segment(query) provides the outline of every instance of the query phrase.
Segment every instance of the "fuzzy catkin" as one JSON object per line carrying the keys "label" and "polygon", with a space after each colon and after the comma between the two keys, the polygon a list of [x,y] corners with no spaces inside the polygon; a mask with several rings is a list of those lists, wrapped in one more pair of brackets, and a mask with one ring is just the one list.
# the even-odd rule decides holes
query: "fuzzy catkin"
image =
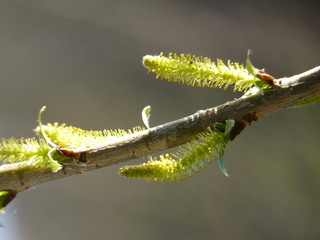
{"label": "fuzzy catkin", "polygon": [[201,87],[210,87],[227,89],[230,85],[233,85],[235,91],[247,91],[258,83],[263,84],[263,81],[256,76],[252,75],[248,71],[243,65],[229,61],[225,64],[222,60],[218,59],[215,63],[211,59],[204,57],[200,57],[189,54],[181,54],[179,55],[170,53],[168,57],[167,57],[162,54],[154,56],[148,55],[143,58],[143,63],[146,68],[162,79],[172,82],[176,82],[192,86]]}

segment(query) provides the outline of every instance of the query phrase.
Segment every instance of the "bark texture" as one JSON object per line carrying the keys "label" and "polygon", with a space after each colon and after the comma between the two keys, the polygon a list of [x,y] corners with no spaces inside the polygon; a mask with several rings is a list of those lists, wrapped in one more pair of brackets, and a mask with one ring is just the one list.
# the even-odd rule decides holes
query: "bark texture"
{"label": "bark texture", "polygon": [[236,120],[236,124],[232,134],[233,138],[237,136],[246,126],[263,117],[270,114],[286,108],[318,94],[320,94],[320,66],[301,74],[286,78],[277,79],[274,86],[261,92],[254,93],[209,109],[199,111],[189,116],[122,138],[104,145],[94,146],[84,149],[59,149],[66,155],[72,158],[71,163],[64,165],[63,169],[55,173],[51,172],[50,168],[41,170],[9,171],[0,173],[0,190],[10,190],[16,192],[20,192],[37,184],[73,175],[118,163],[131,160],[163,150],[171,148],[185,143],[196,137],[197,134],[204,131],[210,126],[217,122],[223,122],[228,119]]}

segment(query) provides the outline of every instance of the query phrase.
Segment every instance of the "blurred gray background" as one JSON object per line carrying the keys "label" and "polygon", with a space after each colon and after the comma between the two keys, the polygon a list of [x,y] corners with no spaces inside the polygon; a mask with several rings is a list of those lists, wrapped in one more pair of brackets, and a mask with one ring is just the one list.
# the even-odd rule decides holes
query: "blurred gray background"
{"label": "blurred gray background", "polygon": [[[188,53],[244,63],[248,47],[254,50],[253,63],[276,77],[290,76],[320,65],[320,30],[318,1],[264,1],[200,0],[196,1],[150,0],[68,0],[0,0],[0,137],[32,137],[38,110],[44,105],[48,106],[42,121],[66,123],[86,129],[127,128],[142,124],[140,112],[145,105],[153,106],[151,122],[153,126],[183,117],[202,109],[220,104],[239,96],[230,90],[195,88],[158,80],[141,65],[142,57],[147,54],[158,54],[162,52]],[[320,239],[320,220],[319,103],[306,108],[288,109],[262,119],[255,123],[228,145],[225,161],[230,177],[226,177],[218,170],[217,163],[212,164],[195,176],[183,182],[156,184],[138,179],[126,179],[117,174],[118,165],[72,177],[42,184],[19,195],[0,217],[0,221],[5,227],[0,230],[0,238],[5,240],[106,239],[198,239]]]}

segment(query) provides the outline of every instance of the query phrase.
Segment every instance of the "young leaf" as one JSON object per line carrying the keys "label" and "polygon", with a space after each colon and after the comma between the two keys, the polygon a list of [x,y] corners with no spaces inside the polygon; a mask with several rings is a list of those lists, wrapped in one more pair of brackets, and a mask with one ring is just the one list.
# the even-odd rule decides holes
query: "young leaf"
{"label": "young leaf", "polygon": [[318,94],[314,96],[305,100],[294,105],[291,107],[299,107],[315,103],[319,101],[320,101],[320,94]]}
{"label": "young leaf", "polygon": [[55,148],[57,147],[57,145],[51,141],[51,140],[46,134],[44,131],[42,126],[43,126],[41,121],[42,113],[45,111],[46,107],[47,106],[43,106],[40,110],[38,114],[38,123],[41,135],[44,139],[47,144],[52,147]]}
{"label": "young leaf", "polygon": [[4,213],[3,208],[7,206],[7,204],[13,200],[16,195],[16,192],[15,191],[7,190],[2,190],[4,191],[0,191],[0,211],[3,211]]}
{"label": "young leaf", "polygon": [[150,128],[149,123],[150,118],[151,114],[150,115],[151,110],[151,106],[146,106],[142,111],[142,118],[143,122],[148,129]]}
{"label": "young leaf", "polygon": [[258,69],[255,68],[252,63],[250,57],[252,56],[253,52],[251,49],[248,49],[246,61],[246,68],[251,75],[256,76],[258,72]]}
{"label": "young leaf", "polygon": [[226,176],[229,177],[229,176],[224,165],[224,156],[223,154],[219,156],[218,161],[219,168],[222,173]]}

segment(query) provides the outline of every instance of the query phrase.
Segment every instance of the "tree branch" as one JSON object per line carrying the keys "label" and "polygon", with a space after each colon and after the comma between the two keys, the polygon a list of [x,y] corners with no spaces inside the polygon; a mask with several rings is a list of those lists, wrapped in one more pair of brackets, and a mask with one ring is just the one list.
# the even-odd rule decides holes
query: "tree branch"
{"label": "tree branch", "polygon": [[196,137],[196,135],[204,131],[215,123],[231,119],[235,120],[236,124],[232,134],[233,138],[243,130],[243,128],[260,118],[293,105],[320,93],[320,66],[301,74],[287,78],[276,79],[274,86],[263,91],[240,98],[209,109],[199,111],[192,115],[131,135],[116,140],[104,145],[99,145],[81,149],[60,149],[63,154],[72,158],[73,160],[63,165],[63,169],[54,174],[50,169],[18,171],[9,171],[0,173],[0,190],[10,190],[19,192],[40,183],[57,179],[108,166],[114,164],[131,160],[163,150],[171,148],[185,143]]}

